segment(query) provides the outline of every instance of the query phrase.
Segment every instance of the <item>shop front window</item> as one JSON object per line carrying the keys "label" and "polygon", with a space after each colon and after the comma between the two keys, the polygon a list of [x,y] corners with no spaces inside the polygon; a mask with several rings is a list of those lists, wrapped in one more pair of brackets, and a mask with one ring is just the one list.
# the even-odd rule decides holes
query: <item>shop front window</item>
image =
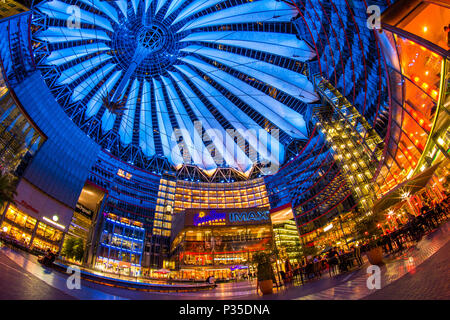
{"label": "shop front window", "polygon": [[[3,235],[7,237],[10,237],[21,243],[26,246],[28,246],[30,242],[31,238],[31,233],[28,232],[22,229],[15,226],[4,221],[0,227]],[[6,232],[3,230],[4,228]]]}
{"label": "shop front window", "polygon": [[49,240],[55,242],[59,242],[62,238],[62,232],[41,222],[39,222],[38,227],[36,233],[37,235],[46,240]]}
{"label": "shop front window", "polygon": [[31,231],[33,230],[35,226],[37,221],[36,219],[25,214],[19,211],[15,208],[12,206],[10,206],[7,211],[5,216],[7,220],[15,224],[19,227],[21,227]]}
{"label": "shop front window", "polygon": [[53,252],[57,252],[59,248],[58,246],[48,242],[42,240],[37,238],[36,237],[33,241],[32,247],[35,248],[36,248],[42,251],[46,251],[48,249],[52,250]]}

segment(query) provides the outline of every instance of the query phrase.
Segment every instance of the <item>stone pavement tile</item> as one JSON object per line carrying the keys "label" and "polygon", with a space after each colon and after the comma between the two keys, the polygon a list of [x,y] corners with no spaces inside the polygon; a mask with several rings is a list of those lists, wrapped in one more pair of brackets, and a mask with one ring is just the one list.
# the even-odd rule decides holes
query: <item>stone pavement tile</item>
{"label": "stone pavement tile", "polygon": [[[23,275],[21,279],[20,278],[16,279],[25,282],[36,278],[42,281],[48,285],[57,293],[61,292],[76,299],[87,300],[111,300],[124,299],[115,295],[110,295],[105,293],[100,290],[94,290],[84,285],[84,280],[81,280],[81,290],[76,289],[72,290],[68,289],[66,281],[68,276],[59,272],[42,267],[36,260],[35,256],[24,255],[10,249],[4,247],[0,249],[0,262],[10,264],[10,268],[17,270],[16,275]],[[3,282],[5,290],[12,290],[18,283]],[[29,299],[39,299],[39,295],[35,295],[37,297]],[[48,298],[41,298],[44,299],[58,299],[50,297]],[[0,292],[0,299],[2,295],[2,292]]]}
{"label": "stone pavement tile", "polygon": [[416,268],[411,269],[408,274],[383,288],[364,298],[364,299],[389,300],[393,299],[406,300],[450,300],[450,241],[435,254]]}

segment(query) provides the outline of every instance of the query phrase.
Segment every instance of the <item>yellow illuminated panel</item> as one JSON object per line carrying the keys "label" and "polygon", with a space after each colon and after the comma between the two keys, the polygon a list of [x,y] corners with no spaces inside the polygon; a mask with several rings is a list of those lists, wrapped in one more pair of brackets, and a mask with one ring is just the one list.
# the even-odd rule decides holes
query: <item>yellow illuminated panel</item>
{"label": "yellow illuminated panel", "polygon": [[133,175],[121,169],[118,169],[117,175],[124,178],[128,180],[130,180],[132,176]]}

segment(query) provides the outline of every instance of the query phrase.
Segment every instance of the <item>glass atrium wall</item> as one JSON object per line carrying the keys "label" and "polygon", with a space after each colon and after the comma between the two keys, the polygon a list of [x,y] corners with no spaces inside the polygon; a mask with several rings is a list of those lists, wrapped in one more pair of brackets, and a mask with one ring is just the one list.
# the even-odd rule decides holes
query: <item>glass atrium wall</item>
{"label": "glass atrium wall", "polygon": [[[385,155],[385,160],[377,179],[378,191],[381,196],[386,193],[400,183],[429,167],[438,160],[448,161],[449,139],[448,132],[449,120],[448,111],[443,113],[448,97],[448,51],[449,47],[447,41],[448,34],[443,29],[450,20],[450,9],[436,3],[415,1],[415,8],[412,12],[408,7],[404,10],[392,8],[382,16],[384,32],[379,36],[382,42],[388,68],[391,100],[391,116],[390,133]],[[437,15],[430,15],[433,11]]]}

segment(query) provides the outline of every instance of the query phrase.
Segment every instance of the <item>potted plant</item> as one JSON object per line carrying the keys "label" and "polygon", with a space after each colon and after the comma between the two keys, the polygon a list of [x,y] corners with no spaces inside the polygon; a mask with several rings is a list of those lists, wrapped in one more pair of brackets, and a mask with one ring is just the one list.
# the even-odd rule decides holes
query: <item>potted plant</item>
{"label": "potted plant", "polygon": [[271,258],[271,254],[264,252],[258,252],[253,255],[253,261],[256,265],[257,271],[257,286],[261,291],[263,295],[273,293],[273,287],[274,273],[272,267]]}
{"label": "potted plant", "polygon": [[383,263],[383,251],[378,239],[377,238],[381,235],[382,231],[379,227],[379,222],[381,219],[381,217],[373,213],[369,213],[360,219],[356,224],[356,233],[358,234],[359,238],[368,241],[368,250],[366,253],[367,258],[372,265],[379,265]]}

